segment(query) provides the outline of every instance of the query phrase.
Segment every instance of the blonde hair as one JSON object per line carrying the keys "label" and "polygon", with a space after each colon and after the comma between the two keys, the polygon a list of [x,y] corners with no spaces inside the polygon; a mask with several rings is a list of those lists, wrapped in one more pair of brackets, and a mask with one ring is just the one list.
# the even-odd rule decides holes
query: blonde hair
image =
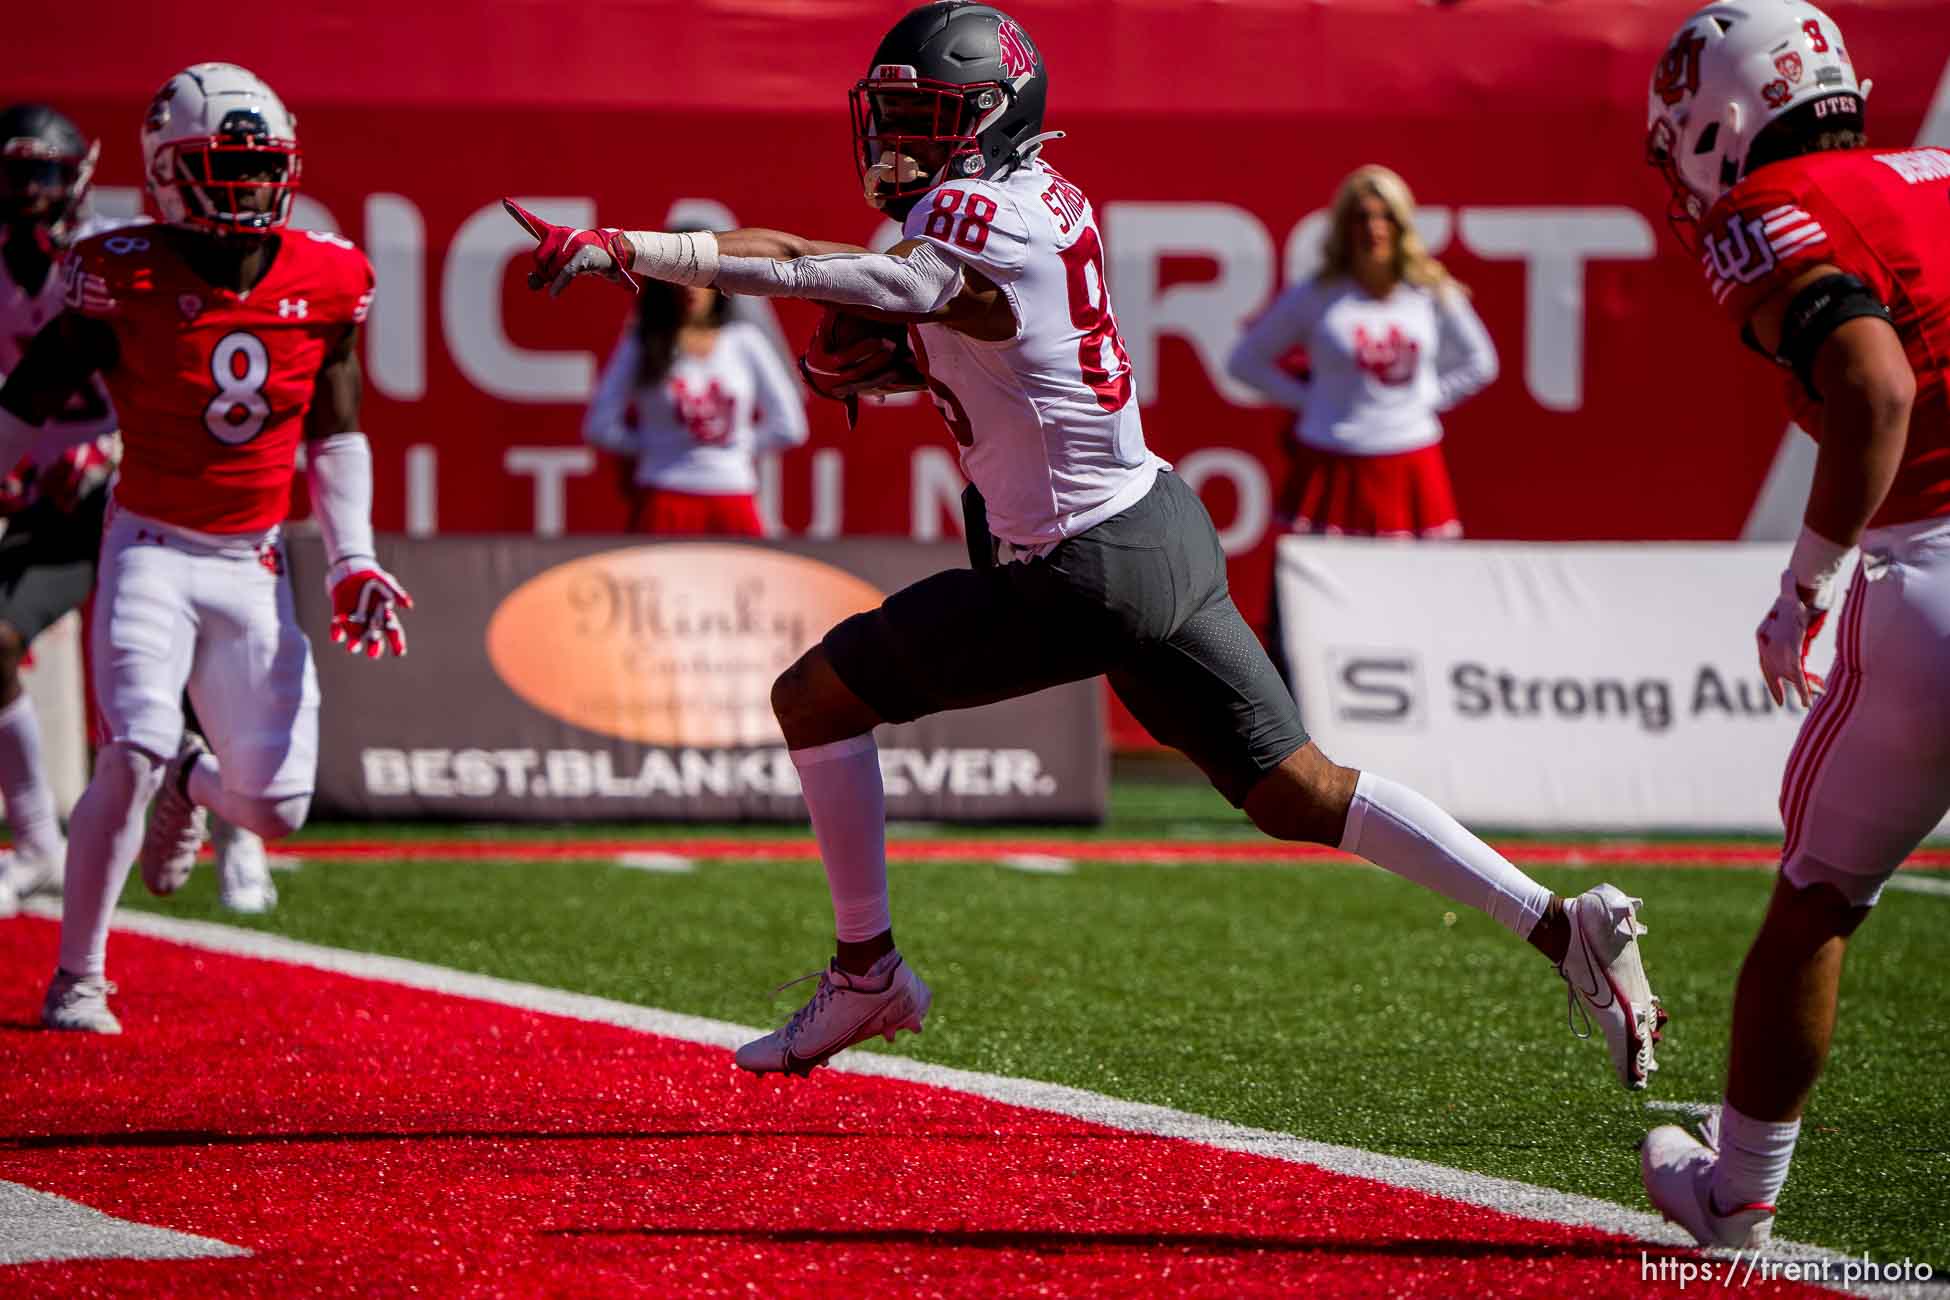
{"label": "blonde hair", "polygon": [[1323,249],[1322,279],[1353,276],[1353,227],[1358,219],[1361,200],[1371,196],[1381,200],[1398,229],[1393,268],[1397,280],[1426,290],[1468,292],[1427,249],[1413,222],[1415,203],[1409,187],[1400,175],[1385,166],[1370,164],[1357,168],[1344,179],[1333,198],[1329,231]]}

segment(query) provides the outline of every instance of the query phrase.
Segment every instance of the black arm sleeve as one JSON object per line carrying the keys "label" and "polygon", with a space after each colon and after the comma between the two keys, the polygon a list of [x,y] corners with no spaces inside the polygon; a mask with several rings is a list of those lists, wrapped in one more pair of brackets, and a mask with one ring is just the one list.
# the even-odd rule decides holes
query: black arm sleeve
{"label": "black arm sleeve", "polygon": [[92,374],[113,369],[120,355],[113,329],[103,321],[66,311],[43,328],[30,342],[21,361],[7,377],[4,388],[0,388],[0,406],[27,424],[38,425],[55,416],[72,395],[84,388]]}
{"label": "black arm sleeve", "polygon": [[1822,401],[1813,379],[1815,359],[1823,344],[1845,322],[1864,317],[1876,317],[1887,322],[1892,319],[1889,309],[1857,276],[1841,273],[1822,277],[1801,289],[1790,302],[1782,321],[1780,342],[1775,361],[1794,372],[1811,398]]}

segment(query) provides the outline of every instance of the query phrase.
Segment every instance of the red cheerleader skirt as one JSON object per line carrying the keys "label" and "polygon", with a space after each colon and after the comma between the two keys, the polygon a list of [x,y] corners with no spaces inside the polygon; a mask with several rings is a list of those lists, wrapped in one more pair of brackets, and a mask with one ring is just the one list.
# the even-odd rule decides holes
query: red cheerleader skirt
{"label": "red cheerleader skirt", "polygon": [[749,494],[702,494],[643,487],[632,504],[631,531],[663,535],[762,537],[764,532],[754,496]]}
{"label": "red cheerleader skirt", "polygon": [[1290,472],[1281,495],[1276,522],[1284,531],[1315,534],[1415,538],[1457,538],[1463,533],[1440,442],[1413,451],[1375,456],[1344,455],[1290,443]]}

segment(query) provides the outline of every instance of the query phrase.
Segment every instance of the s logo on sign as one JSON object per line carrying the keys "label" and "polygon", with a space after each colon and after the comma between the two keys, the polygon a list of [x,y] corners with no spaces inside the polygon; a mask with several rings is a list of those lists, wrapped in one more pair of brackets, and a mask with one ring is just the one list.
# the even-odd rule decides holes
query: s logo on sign
{"label": "s logo on sign", "polygon": [[1331,699],[1335,720],[1352,724],[1398,726],[1420,729],[1426,725],[1425,691],[1420,660],[1414,652],[1364,649],[1330,649],[1327,653]]}

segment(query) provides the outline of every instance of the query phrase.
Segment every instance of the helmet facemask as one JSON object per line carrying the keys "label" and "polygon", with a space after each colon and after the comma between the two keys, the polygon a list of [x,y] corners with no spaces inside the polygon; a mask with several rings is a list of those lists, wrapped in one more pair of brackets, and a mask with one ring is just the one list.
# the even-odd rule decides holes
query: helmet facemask
{"label": "helmet facemask", "polygon": [[901,218],[924,194],[947,180],[983,177],[988,169],[980,133],[1008,104],[1009,90],[996,82],[982,82],[965,85],[918,78],[911,67],[883,66],[854,86],[851,103],[856,165],[868,203]]}
{"label": "helmet facemask", "polygon": [[242,110],[227,115],[217,134],[172,142],[161,147],[155,161],[154,185],[174,187],[181,198],[183,224],[224,237],[261,237],[283,227],[289,221],[291,206],[300,183],[301,152],[295,140],[270,137],[259,115]]}
{"label": "helmet facemask", "polygon": [[[1682,136],[1670,119],[1662,117],[1649,130],[1646,142],[1646,163],[1659,172],[1669,191],[1666,219],[1676,238],[1689,253],[1698,254],[1701,248],[1701,226],[1710,205],[1689,186],[1682,175],[1677,158]],[[1710,149],[1712,140],[1702,132],[1702,137]],[[1707,131],[1717,133],[1717,124],[1710,124]]]}

